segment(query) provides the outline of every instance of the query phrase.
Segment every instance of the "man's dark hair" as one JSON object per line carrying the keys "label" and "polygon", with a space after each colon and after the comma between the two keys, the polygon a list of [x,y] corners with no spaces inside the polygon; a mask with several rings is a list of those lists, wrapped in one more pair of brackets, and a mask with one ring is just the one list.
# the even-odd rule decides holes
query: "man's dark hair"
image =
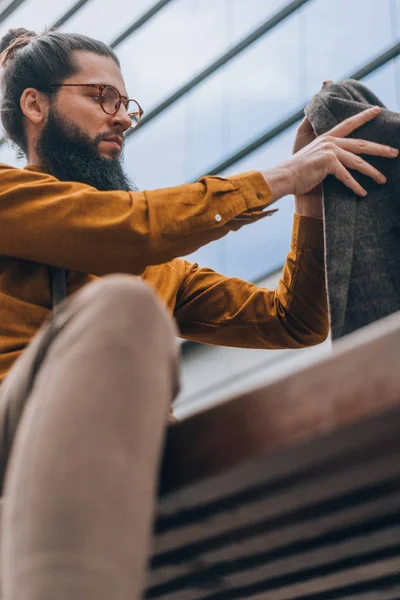
{"label": "man's dark hair", "polygon": [[27,147],[23,123],[23,114],[20,107],[20,98],[25,89],[31,87],[43,91],[48,94],[55,93],[48,90],[50,85],[62,81],[77,72],[77,65],[73,59],[72,53],[76,51],[88,51],[112,58],[119,67],[119,60],[115,54],[106,44],[83,35],[51,31],[38,35],[34,32],[20,28],[9,30],[0,41],[0,53],[2,65],[4,70],[2,82],[1,121],[7,137],[19,147],[23,153],[27,154]]}

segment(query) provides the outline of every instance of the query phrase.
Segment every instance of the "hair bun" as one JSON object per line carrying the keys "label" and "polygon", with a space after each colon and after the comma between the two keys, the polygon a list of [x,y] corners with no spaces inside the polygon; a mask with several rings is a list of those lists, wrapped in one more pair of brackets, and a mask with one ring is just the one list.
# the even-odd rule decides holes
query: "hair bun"
{"label": "hair bun", "polygon": [[36,37],[37,34],[24,28],[17,28],[15,29],[11,29],[1,38],[0,43],[0,53],[7,49],[16,39],[22,36],[27,36],[25,37],[31,38]]}
{"label": "hair bun", "polygon": [[31,40],[37,36],[37,34],[24,28],[20,28],[16,29],[12,29],[7,32],[0,41],[0,66],[4,68],[8,60],[13,58],[17,50],[28,45]]}

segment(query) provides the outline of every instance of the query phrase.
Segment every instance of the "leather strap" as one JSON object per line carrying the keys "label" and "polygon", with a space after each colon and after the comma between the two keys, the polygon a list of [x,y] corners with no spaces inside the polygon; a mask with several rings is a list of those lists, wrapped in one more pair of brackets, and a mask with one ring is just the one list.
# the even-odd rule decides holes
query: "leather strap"
{"label": "leather strap", "polygon": [[51,296],[52,298],[53,314],[55,314],[59,306],[67,296],[66,275],[65,269],[51,266],[49,267],[50,287]]}

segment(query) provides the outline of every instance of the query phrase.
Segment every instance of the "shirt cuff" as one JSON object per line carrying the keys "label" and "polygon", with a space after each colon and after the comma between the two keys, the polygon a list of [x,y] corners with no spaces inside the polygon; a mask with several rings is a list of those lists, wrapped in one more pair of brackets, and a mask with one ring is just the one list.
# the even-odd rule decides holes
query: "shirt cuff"
{"label": "shirt cuff", "polygon": [[[260,172],[251,171],[230,177],[210,176],[205,176],[198,181],[202,186],[201,192],[202,196],[200,203],[195,203],[189,196],[185,205],[189,209],[184,217],[167,220],[161,223],[159,228],[163,235],[172,238],[191,235],[226,226],[234,230],[244,224],[241,219],[237,224],[234,218],[243,216],[251,218],[242,219],[249,222],[257,220],[261,217],[268,216],[269,212],[264,210],[272,201],[272,193]],[[153,195],[153,207],[157,199],[165,205],[169,193],[176,194],[176,188],[168,188],[143,193],[147,195]],[[194,191],[198,191],[195,184]]]}
{"label": "shirt cuff", "polygon": [[272,203],[272,193],[269,186],[260,172],[256,171],[251,171],[226,178],[236,186],[237,185],[244,198],[247,209],[249,211],[256,209],[264,209]]}
{"label": "shirt cuff", "polygon": [[323,220],[302,215],[295,213],[294,215],[292,235],[291,244],[292,248],[301,249],[324,249],[324,241]]}

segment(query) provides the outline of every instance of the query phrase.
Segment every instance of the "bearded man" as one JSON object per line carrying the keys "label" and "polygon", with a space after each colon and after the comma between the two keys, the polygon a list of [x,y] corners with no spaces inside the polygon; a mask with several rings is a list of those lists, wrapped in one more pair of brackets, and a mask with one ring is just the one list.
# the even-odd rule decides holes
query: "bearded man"
{"label": "bearded man", "polygon": [[[84,36],[50,31],[39,36],[23,29],[10,31],[0,43],[3,72],[1,118],[6,135],[26,155],[28,166],[23,170],[0,164],[0,364],[1,454],[4,506],[2,518],[2,589],[6,600],[130,600],[141,597],[154,503],[157,470],[169,408],[178,389],[176,335],[202,342],[251,348],[298,348],[320,343],[327,337],[329,328],[325,286],[320,183],[332,174],[360,196],[367,194],[346,169],[355,169],[384,184],[383,176],[358,155],[362,153],[395,158],[398,150],[345,136],[377,116],[379,109],[364,111],[315,140],[306,120],[299,128],[293,156],[277,167],[226,178],[205,176],[199,182],[161,190],[137,191],[124,173],[120,160],[125,132],[139,122],[143,112],[137,101],[129,98],[115,53],[102,43]],[[277,290],[269,290],[204,269],[179,258],[224,235],[267,216],[276,200],[290,194],[296,195],[292,242]],[[68,297],[53,314],[49,273],[62,273]]]}

